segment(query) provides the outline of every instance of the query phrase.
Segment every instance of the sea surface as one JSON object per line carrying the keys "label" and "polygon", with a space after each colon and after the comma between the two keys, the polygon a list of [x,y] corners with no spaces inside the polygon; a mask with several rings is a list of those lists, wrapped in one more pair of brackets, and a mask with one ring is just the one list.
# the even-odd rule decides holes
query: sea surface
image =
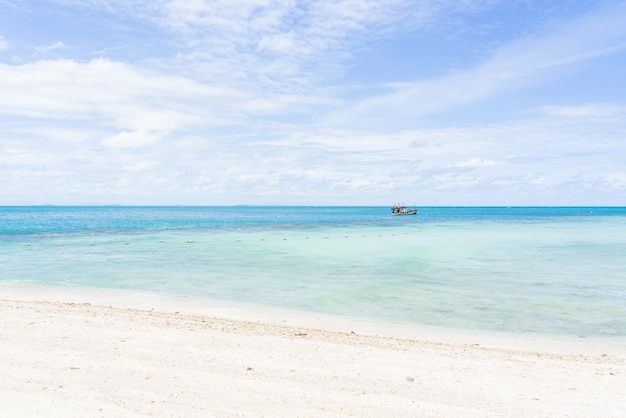
{"label": "sea surface", "polygon": [[626,207],[421,207],[417,216],[391,216],[389,207],[117,207],[39,207],[0,207],[0,283],[115,289],[255,304],[369,320],[460,329],[524,334],[626,339]]}

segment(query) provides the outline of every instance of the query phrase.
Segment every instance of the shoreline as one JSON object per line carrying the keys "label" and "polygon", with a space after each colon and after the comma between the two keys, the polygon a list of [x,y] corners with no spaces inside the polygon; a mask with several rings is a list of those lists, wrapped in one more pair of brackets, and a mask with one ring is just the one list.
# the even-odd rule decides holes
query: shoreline
{"label": "shoreline", "polygon": [[0,312],[2,319],[0,390],[0,413],[16,416],[129,416],[469,416],[621,416],[626,399],[626,345],[599,342],[502,338],[473,333],[450,335],[423,328],[377,330],[372,324],[313,315],[286,317],[282,310],[256,310],[233,305],[197,306],[187,300],[169,304],[160,296],[121,300],[110,304],[90,292],[58,293],[2,285],[0,289]]}
{"label": "shoreline", "polygon": [[253,321],[257,320],[281,324],[291,324],[297,326],[319,327],[340,331],[349,328],[367,334],[406,338],[416,338],[425,337],[459,343],[472,338],[476,338],[485,341],[491,341],[496,345],[508,346],[511,341],[515,347],[526,342],[532,345],[533,341],[537,341],[540,345],[560,342],[579,349],[589,348],[595,345],[622,347],[626,357],[626,334],[622,336],[578,336],[562,334],[534,334],[475,329],[457,328],[362,318],[251,303],[246,302],[149,292],[130,289],[103,288],[80,286],[49,285],[25,282],[0,282],[0,299],[5,298],[28,301],[35,300],[86,303],[131,308],[155,308],[162,310],[210,316],[224,316],[229,318]]}
{"label": "shoreline", "polygon": [[6,283],[0,283],[0,300],[39,301],[98,305],[125,309],[152,310],[256,322],[264,322],[274,325],[288,325],[296,327],[318,328],[331,331],[354,331],[365,335],[411,339],[423,339],[456,344],[463,344],[473,339],[494,348],[521,348],[531,351],[549,350],[564,354],[582,352],[598,354],[604,353],[608,349],[626,358],[626,336],[611,337],[591,336],[580,337],[558,334],[530,334],[483,330],[450,328],[419,324],[411,324],[381,320],[346,317],[338,315],[242,302],[138,291],[133,289],[96,288],[92,287],[74,286],[43,285],[36,283]]}

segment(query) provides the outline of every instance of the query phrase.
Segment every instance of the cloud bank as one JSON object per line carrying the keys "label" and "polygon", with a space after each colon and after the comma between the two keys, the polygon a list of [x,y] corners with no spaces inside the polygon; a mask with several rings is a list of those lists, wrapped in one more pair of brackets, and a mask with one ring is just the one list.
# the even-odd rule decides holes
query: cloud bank
{"label": "cloud bank", "polygon": [[[399,200],[436,205],[625,204],[625,103],[618,69],[624,63],[626,46],[625,3],[603,3],[596,7],[565,4],[546,11],[534,1],[512,13],[508,2],[478,1],[253,1],[104,1],[76,2],[58,0],[0,5],[5,24],[0,41],[0,204],[359,204],[383,205]],[[51,20],[36,34],[17,30]],[[363,66],[373,55],[380,58],[375,71]],[[522,11],[523,22],[509,20]],[[443,45],[439,51],[428,50],[430,44]],[[429,75],[420,75],[427,64]]]}

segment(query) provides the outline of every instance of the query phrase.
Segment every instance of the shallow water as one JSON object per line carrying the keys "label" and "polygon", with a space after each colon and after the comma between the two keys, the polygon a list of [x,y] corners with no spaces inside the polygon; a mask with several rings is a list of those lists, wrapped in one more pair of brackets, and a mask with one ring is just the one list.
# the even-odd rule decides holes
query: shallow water
{"label": "shallow water", "polygon": [[417,216],[393,217],[382,207],[1,207],[0,212],[0,282],[122,289],[251,303],[358,318],[464,329],[590,337],[626,337],[626,208],[421,208]]}

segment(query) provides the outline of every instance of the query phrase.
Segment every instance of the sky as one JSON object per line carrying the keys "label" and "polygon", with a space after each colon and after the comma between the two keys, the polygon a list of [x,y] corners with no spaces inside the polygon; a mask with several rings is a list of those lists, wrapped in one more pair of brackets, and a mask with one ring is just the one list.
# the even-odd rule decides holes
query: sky
{"label": "sky", "polygon": [[0,205],[239,205],[390,205],[399,200],[411,205],[626,205],[626,2],[593,0],[0,0]]}

